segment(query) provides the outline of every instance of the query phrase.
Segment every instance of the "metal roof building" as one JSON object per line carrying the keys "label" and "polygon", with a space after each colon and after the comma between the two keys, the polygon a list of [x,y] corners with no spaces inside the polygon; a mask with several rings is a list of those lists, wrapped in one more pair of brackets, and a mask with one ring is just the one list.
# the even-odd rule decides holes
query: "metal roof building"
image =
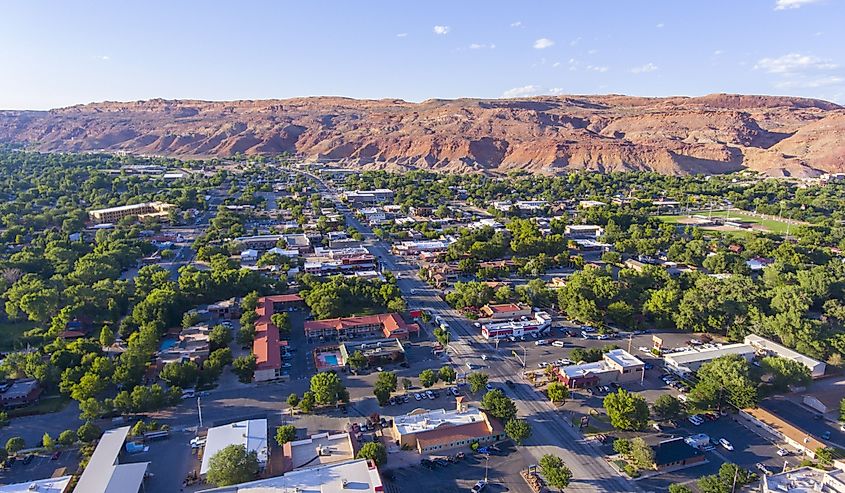
{"label": "metal roof building", "polygon": [[252,419],[209,428],[203,453],[200,474],[205,475],[208,471],[210,459],[218,452],[229,445],[243,445],[248,452],[254,451],[257,455],[259,465],[262,469],[266,465],[268,457],[268,445],[267,438],[268,430],[267,419]]}
{"label": "metal roof building", "polygon": [[129,426],[106,431],[101,438],[77,484],[74,493],[136,493],[140,491],[147,469],[149,462],[125,464],[118,464],[118,457],[130,430]]}

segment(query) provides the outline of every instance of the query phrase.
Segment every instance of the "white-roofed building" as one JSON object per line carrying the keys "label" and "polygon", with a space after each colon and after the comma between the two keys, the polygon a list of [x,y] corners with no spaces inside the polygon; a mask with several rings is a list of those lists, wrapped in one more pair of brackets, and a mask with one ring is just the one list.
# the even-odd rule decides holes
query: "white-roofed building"
{"label": "white-roofed building", "polygon": [[768,354],[795,361],[807,367],[813,379],[824,376],[826,369],[826,363],[811,358],[779,344],[759,336],[753,334],[749,334],[744,338],[744,342],[752,346],[759,351]]}
{"label": "white-roofed building", "polygon": [[344,432],[331,434],[326,432],[313,435],[305,439],[288,442],[283,446],[283,470],[287,471],[314,467],[351,460],[354,456],[354,450],[350,433]]}
{"label": "white-roofed building", "polygon": [[586,388],[598,385],[604,385],[614,382],[620,383],[642,381],[644,377],[644,362],[635,356],[622,349],[614,349],[603,354],[602,361],[565,366],[558,368],[558,379],[570,388]]}
{"label": "white-roofed building", "polygon": [[736,344],[718,345],[719,346],[703,349],[692,349],[676,353],[666,354],[663,358],[667,367],[672,370],[679,373],[687,373],[696,371],[704,364],[722,356],[731,355],[738,355],[750,361],[756,353],[756,349],[749,344],[741,343]]}
{"label": "white-roofed building", "polygon": [[203,453],[203,457],[199,473],[204,476],[208,471],[210,459],[218,452],[229,445],[243,445],[248,452],[256,452],[260,468],[265,468],[268,457],[268,444],[267,440],[268,430],[267,419],[255,419],[236,422],[216,427],[209,428]]}
{"label": "white-roofed building", "polygon": [[292,471],[280,476],[229,486],[204,490],[199,493],[348,493],[352,491],[359,493],[382,493],[384,489],[376,464],[364,459],[359,459],[340,463],[323,465],[316,467]]}
{"label": "white-roofed building", "polygon": [[141,489],[147,470],[149,462],[144,462],[125,464],[118,464],[118,457],[131,428],[127,426],[106,431],[100,439],[92,455],[75,488],[73,493],[138,493]]}
{"label": "white-roofed building", "polygon": [[66,493],[70,491],[70,484],[72,476],[68,475],[59,477],[25,482],[0,486],[0,493]]}
{"label": "white-roofed building", "polygon": [[566,225],[564,232],[566,237],[573,239],[597,239],[604,234],[604,230],[601,226],[595,225]]}

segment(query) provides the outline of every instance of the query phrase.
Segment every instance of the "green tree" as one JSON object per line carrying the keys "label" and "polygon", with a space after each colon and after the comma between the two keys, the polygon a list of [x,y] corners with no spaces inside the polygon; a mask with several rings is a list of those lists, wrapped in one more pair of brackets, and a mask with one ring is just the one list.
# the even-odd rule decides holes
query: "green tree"
{"label": "green tree", "polygon": [[396,391],[398,383],[396,373],[387,371],[389,372],[379,372],[375,384],[376,387],[382,387],[386,388],[391,392]]}
{"label": "green tree", "polygon": [[184,389],[189,388],[193,388],[196,384],[199,374],[199,370],[196,364],[191,360],[186,362],[172,362],[165,364],[160,373],[160,377],[171,386],[177,386]]}
{"label": "green tree", "polygon": [[833,463],[834,457],[834,449],[830,447],[823,447],[815,450],[815,458],[821,466],[830,467]]}
{"label": "green tree", "polygon": [[60,445],[65,447],[73,445],[78,439],[76,431],[72,430],[63,430],[58,436],[58,442]]}
{"label": "green tree", "polygon": [[254,478],[258,472],[259,466],[256,452],[252,451],[248,452],[244,445],[230,445],[225,447],[213,455],[209,461],[208,470],[206,478],[208,482],[219,487],[231,485],[246,482]]}
{"label": "green tree", "polygon": [[106,347],[111,346],[115,341],[115,335],[111,329],[108,325],[104,325],[100,331],[99,340],[101,346]]}
{"label": "green tree", "polygon": [[434,337],[438,341],[441,346],[446,347],[450,340],[450,335],[448,330],[441,327],[436,327],[433,332]]}
{"label": "green tree", "polygon": [[282,334],[288,334],[291,330],[291,324],[288,313],[280,312],[271,314],[271,323],[277,327]]}
{"label": "green tree", "polygon": [[626,457],[630,456],[632,448],[632,445],[630,440],[623,438],[617,438],[613,443],[613,447],[614,451]]}
{"label": "green tree", "polygon": [[757,399],[757,387],[749,377],[750,368],[748,362],[742,357],[738,355],[727,355],[715,359],[701,366],[697,373],[698,381],[691,393],[692,397],[703,405],[720,409],[725,402],[729,402],[740,409],[755,406]]}
{"label": "green tree", "polygon": [[374,388],[373,392],[380,407],[386,405],[389,401],[391,394],[390,390],[385,387],[376,385]]}
{"label": "green tree", "polygon": [[655,401],[652,406],[653,411],[658,418],[662,420],[671,420],[683,417],[684,413],[684,407],[680,400],[669,394],[661,394]]}
{"label": "green tree", "polygon": [[386,449],[383,444],[376,442],[366,442],[361,448],[356,455],[356,459],[368,459],[373,461],[376,465],[381,466],[386,464],[388,457]]}
{"label": "green tree", "polygon": [[48,432],[45,432],[43,436],[42,437],[42,445],[47,451],[51,451],[54,447],[55,449],[56,444],[55,440],[52,438]]}
{"label": "green tree", "polygon": [[569,398],[570,394],[569,388],[561,382],[553,382],[548,385],[546,390],[549,400],[553,403],[562,402],[560,403],[565,403],[566,399]]}
{"label": "green tree", "polygon": [[539,461],[540,470],[542,475],[548,484],[554,487],[562,490],[568,486],[572,478],[572,473],[560,457],[549,454],[544,454]]}
{"label": "green tree", "polygon": [[402,381],[402,386],[405,391],[410,390],[413,384],[410,378],[403,378]]}
{"label": "green tree", "polygon": [[222,325],[218,324],[213,327],[209,332],[209,340],[210,350],[214,351],[218,349],[228,348],[230,343],[232,340],[232,336],[229,329]]}
{"label": "green tree", "polygon": [[809,369],[800,362],[775,356],[766,356],[761,361],[761,369],[771,377],[771,384],[777,389],[782,390],[787,390],[789,386],[807,386],[811,381],[811,375]]}
{"label": "green tree", "polygon": [[481,372],[473,372],[467,377],[467,381],[470,387],[471,392],[476,393],[485,388],[488,382],[488,374]]}
{"label": "green tree", "polygon": [[286,401],[288,405],[292,408],[293,408],[297,407],[300,401],[299,397],[296,393],[292,393],[287,397]]}
{"label": "green tree", "polygon": [[603,403],[611,423],[616,429],[625,430],[641,430],[646,427],[648,420],[649,412],[648,405],[644,398],[630,393],[626,390],[621,388],[615,393],[608,394],[604,399]]}
{"label": "green tree", "polygon": [[526,420],[516,419],[510,419],[505,426],[505,433],[518,445],[522,445],[524,441],[530,437],[532,433],[531,425]]}
{"label": "green tree", "polygon": [[23,438],[18,436],[15,436],[8,439],[6,443],[4,448],[9,454],[14,455],[25,447],[25,442]]}
{"label": "green tree", "polygon": [[4,427],[9,425],[10,421],[8,414],[4,411],[0,411],[0,428]]}
{"label": "green tree", "polygon": [[427,388],[433,386],[437,381],[437,375],[432,369],[426,369],[419,373],[419,381],[422,386]]}
{"label": "green tree", "polygon": [[310,413],[314,408],[316,404],[315,398],[313,392],[307,390],[303,395],[300,401],[297,406],[303,413]]}
{"label": "green tree", "polygon": [[499,389],[493,389],[484,395],[481,402],[482,406],[493,416],[505,422],[509,421],[515,417],[517,412],[515,403],[509,398]]}
{"label": "green tree", "polygon": [[438,372],[438,376],[439,380],[447,383],[451,383],[455,381],[457,376],[456,371],[452,367],[447,365],[440,368]]}
{"label": "green tree", "polygon": [[358,371],[362,369],[367,366],[367,359],[364,355],[360,350],[356,350],[351,354],[347,360],[347,364],[354,370]]}
{"label": "green tree", "polygon": [[296,427],[293,425],[283,425],[276,428],[276,441],[279,446],[283,446],[284,444],[296,440]]}
{"label": "green tree", "polygon": [[641,469],[654,469],[654,451],[641,437],[637,437],[631,440],[631,448],[630,455],[631,459],[636,466]]}
{"label": "green tree", "polygon": [[317,404],[322,405],[334,405],[340,400],[345,388],[339,376],[334,372],[321,372],[312,376],[310,383],[310,389]]}
{"label": "green tree", "polygon": [[668,489],[669,493],[693,493],[691,489],[683,484],[676,483],[674,484],[670,484]]}
{"label": "green tree", "polygon": [[244,383],[248,383],[252,382],[256,365],[256,358],[254,354],[246,355],[235,358],[232,364],[232,371],[237,375],[240,382]]}

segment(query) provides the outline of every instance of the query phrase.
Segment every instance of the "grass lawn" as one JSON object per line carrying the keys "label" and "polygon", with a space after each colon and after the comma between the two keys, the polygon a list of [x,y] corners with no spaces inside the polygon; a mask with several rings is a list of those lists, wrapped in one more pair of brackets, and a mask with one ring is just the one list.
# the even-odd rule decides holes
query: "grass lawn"
{"label": "grass lawn", "polygon": [[25,343],[22,344],[23,333],[35,327],[34,322],[28,321],[20,321],[12,322],[8,321],[6,322],[0,322],[0,351],[8,351],[20,348],[25,346]]}
{"label": "grass lawn", "polygon": [[713,211],[712,212],[704,210],[691,213],[705,216],[710,215],[714,217],[738,219],[761,226],[774,233],[781,234],[785,234],[789,226],[786,222],[782,221],[755,216],[751,214],[733,210],[729,211]]}
{"label": "grass lawn", "polygon": [[41,414],[46,414],[60,411],[72,400],[68,397],[63,395],[52,395],[48,396],[42,396],[37,403],[31,406],[24,407],[7,411],[10,417],[17,417]]}

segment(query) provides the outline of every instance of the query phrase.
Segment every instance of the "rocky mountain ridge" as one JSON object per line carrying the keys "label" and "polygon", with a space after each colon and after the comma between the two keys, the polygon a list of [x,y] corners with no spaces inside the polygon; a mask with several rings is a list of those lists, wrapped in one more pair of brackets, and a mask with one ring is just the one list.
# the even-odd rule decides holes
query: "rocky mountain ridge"
{"label": "rocky mountain ridge", "polygon": [[716,94],[700,97],[565,96],[512,99],[427,100],[417,104],[396,99],[362,100],[334,97],[231,101],[161,100],[92,103],[47,111],[0,111],[0,142],[23,142],[44,151],[125,151],[133,153],[193,157],[291,153],[305,157],[343,160],[349,165],[372,168],[500,172],[519,169],[548,174],[581,169],[597,171],[648,170],[671,174],[716,174],[749,168],[773,175],[805,176],[845,171],[845,108],[829,102],[805,98]]}

